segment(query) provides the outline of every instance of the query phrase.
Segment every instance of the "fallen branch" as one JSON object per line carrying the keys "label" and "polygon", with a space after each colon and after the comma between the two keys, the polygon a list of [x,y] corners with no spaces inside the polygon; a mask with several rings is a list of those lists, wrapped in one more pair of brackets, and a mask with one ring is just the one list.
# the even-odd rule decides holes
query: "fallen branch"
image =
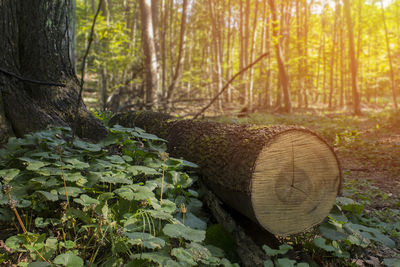
{"label": "fallen branch", "polygon": [[253,62],[241,70],[232,77],[224,86],[218,93],[210,102],[209,104],[205,106],[202,110],[193,117],[192,120],[194,120],[196,119],[213,104],[218,98],[229,86],[234,80],[244,72],[249,69],[253,67],[256,64],[262,59],[270,54],[268,51],[260,56]]}

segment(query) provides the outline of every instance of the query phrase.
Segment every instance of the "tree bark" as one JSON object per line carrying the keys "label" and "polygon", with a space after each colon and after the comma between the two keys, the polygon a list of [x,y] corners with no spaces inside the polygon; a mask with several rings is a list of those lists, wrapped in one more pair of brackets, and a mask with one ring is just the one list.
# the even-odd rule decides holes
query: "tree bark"
{"label": "tree bark", "polygon": [[317,135],[305,129],[285,126],[256,127],[247,125],[235,125],[186,120],[175,120],[168,115],[151,112],[132,112],[123,114],[117,114],[111,119],[110,124],[119,124],[126,127],[137,126],[168,140],[168,152],[175,157],[182,157],[199,165],[199,171],[202,175],[202,179],[214,192],[223,201],[274,234],[289,234],[303,231],[321,222],[328,214],[334,203],[341,186],[341,176],[337,159],[332,149]]}
{"label": "tree bark", "polygon": [[[19,137],[27,133],[45,129],[48,125],[67,126],[74,127],[76,119],[78,127],[74,130],[79,136],[98,141],[104,137],[108,132],[101,124],[86,108],[83,102],[79,98],[77,90],[79,82],[75,75],[73,47],[74,29],[74,6],[73,1],[54,1],[36,0],[33,5],[31,1],[15,0],[0,0],[0,68],[16,75],[10,75],[0,70],[0,97],[3,101],[3,110],[0,103],[0,120],[6,118],[14,134]],[[26,79],[44,81],[40,84],[36,82],[27,82],[15,77],[18,75]],[[65,84],[65,87],[50,85],[52,83]],[[3,132],[9,132],[10,127],[2,127]],[[80,103],[77,114],[75,108],[79,100]]]}
{"label": "tree bark", "polygon": [[154,31],[152,15],[152,0],[140,0],[139,2],[140,6],[142,23],[142,45],[144,53],[145,61],[145,96],[146,108],[151,109],[156,105],[159,80],[158,65],[156,50]]}
{"label": "tree bark", "polygon": [[348,30],[349,46],[349,50],[350,66],[352,86],[353,104],[353,111],[355,115],[360,115],[361,113],[360,101],[359,96],[358,88],[357,73],[357,62],[355,53],[354,40],[353,22],[352,22],[350,6],[349,0],[343,0],[344,4],[344,10],[347,21]]}
{"label": "tree bark", "polygon": [[384,9],[382,0],[380,1],[381,5],[382,13],[382,18],[384,26],[385,32],[385,36],[387,52],[388,62],[389,60],[390,74],[391,84],[393,103],[396,110],[398,108],[396,90],[396,85],[394,76],[393,63],[391,52],[390,45],[388,30],[386,22],[386,18],[384,13]]}
{"label": "tree bark", "polygon": [[[275,48],[279,74],[279,81],[281,88],[283,92],[284,100],[285,107],[284,108],[285,112],[292,113],[292,108],[290,96],[289,83],[289,77],[285,67],[285,63],[282,54],[282,38],[278,34],[278,23],[277,12],[274,0],[269,0],[269,5],[271,9],[272,21],[272,28],[273,36],[275,40]],[[280,15],[283,16],[283,14]]]}
{"label": "tree bark", "polygon": [[171,83],[168,89],[167,98],[167,109],[170,110],[172,106],[173,95],[176,88],[181,79],[183,69],[185,54],[186,31],[186,23],[188,7],[188,0],[183,0],[182,7],[181,29],[180,32],[180,41],[178,55],[177,62],[174,75]]}

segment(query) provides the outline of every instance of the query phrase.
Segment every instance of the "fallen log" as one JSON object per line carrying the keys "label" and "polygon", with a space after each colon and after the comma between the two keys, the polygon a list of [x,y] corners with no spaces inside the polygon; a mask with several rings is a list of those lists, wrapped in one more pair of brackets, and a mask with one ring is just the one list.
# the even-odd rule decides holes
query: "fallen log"
{"label": "fallen log", "polygon": [[118,124],[127,127],[139,127],[168,141],[168,152],[175,157],[181,157],[199,165],[202,179],[222,201],[259,224],[273,234],[284,235],[301,232],[321,222],[329,213],[341,188],[341,175],[339,163],[331,147],[315,133],[303,128],[291,126],[263,126],[227,124],[212,122],[175,119],[168,115],[147,111],[116,114],[110,121],[110,125]]}

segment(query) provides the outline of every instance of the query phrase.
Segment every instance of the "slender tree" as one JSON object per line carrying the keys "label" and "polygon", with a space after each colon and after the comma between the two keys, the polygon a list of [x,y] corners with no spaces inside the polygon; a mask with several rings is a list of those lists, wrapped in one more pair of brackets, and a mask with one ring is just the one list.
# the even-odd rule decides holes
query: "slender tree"
{"label": "slender tree", "polygon": [[393,61],[391,53],[389,36],[388,31],[385,14],[383,5],[383,1],[382,0],[380,1],[382,13],[382,20],[384,25],[385,35],[386,45],[388,61],[389,61],[390,73],[391,85],[392,91],[393,103],[396,110],[398,108],[396,90],[396,85],[394,75],[393,65]]}
{"label": "slender tree", "polygon": [[180,34],[180,41],[179,48],[178,57],[176,61],[176,66],[172,81],[168,89],[167,97],[167,101],[168,109],[172,108],[171,107],[171,102],[173,98],[173,94],[181,78],[184,64],[183,63],[185,55],[186,30],[187,18],[188,4],[188,0],[183,0],[182,9],[181,27]]}
{"label": "slender tree", "polygon": [[343,0],[344,4],[344,10],[347,22],[349,44],[349,50],[350,66],[352,86],[353,104],[353,111],[355,115],[360,115],[361,113],[360,101],[359,96],[358,88],[357,73],[357,61],[355,53],[354,44],[354,39],[353,22],[352,22],[350,6],[349,0]]}
{"label": "slender tree", "polygon": [[[292,112],[292,108],[290,96],[289,83],[289,77],[285,67],[285,63],[282,54],[282,38],[278,34],[278,30],[279,26],[278,21],[277,11],[274,0],[268,0],[269,5],[271,10],[272,22],[272,29],[275,45],[275,50],[278,66],[278,74],[279,72],[278,78],[280,86],[283,92],[284,98],[284,111],[289,113]],[[283,16],[283,14],[280,15]]]}
{"label": "slender tree", "polygon": [[156,100],[158,89],[159,78],[157,57],[156,54],[156,47],[155,43],[154,34],[152,14],[152,0],[141,0],[139,1],[141,13],[142,28],[143,48],[145,60],[145,100],[146,108],[151,109],[156,105]]}

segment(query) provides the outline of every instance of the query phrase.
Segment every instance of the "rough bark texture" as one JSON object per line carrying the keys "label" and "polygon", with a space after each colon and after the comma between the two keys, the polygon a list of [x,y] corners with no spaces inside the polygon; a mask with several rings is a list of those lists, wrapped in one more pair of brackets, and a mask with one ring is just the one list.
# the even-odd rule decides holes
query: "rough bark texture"
{"label": "rough bark texture", "polygon": [[70,0],[47,1],[43,0],[26,1],[22,0],[0,0],[0,67],[25,78],[48,82],[65,84],[65,87],[60,87],[26,82],[0,71],[0,92],[4,105],[3,110],[0,103],[0,118],[3,111],[16,136],[21,136],[27,133],[43,129],[50,125],[73,126],[76,115],[79,127],[74,131],[80,136],[97,141],[104,137],[107,133],[106,129],[86,109],[85,104],[81,102],[79,112],[75,115],[75,107],[78,100],[78,81],[75,75],[74,66],[73,43],[74,33],[73,26],[74,2]]}
{"label": "rough bark texture", "polygon": [[[330,211],[341,185],[341,178],[337,160],[332,150],[326,143],[313,133],[303,128],[288,126],[273,126],[263,127],[247,125],[222,124],[214,122],[183,120],[175,120],[168,115],[152,112],[131,112],[116,115],[110,120],[110,125],[119,124],[126,127],[137,126],[168,140],[168,152],[175,157],[182,157],[199,165],[199,170],[206,185],[210,187],[219,198],[249,218],[259,223],[266,229],[275,234],[285,234],[297,232],[307,229],[321,221]],[[276,227],[275,222],[264,224],[268,217],[282,215],[288,227]],[[290,217],[298,214],[304,217],[304,221],[290,222]],[[279,204],[283,211],[281,215],[272,215],[279,210]],[[263,198],[266,195],[274,195],[274,199]],[[309,147],[309,143],[314,143],[318,145]],[[308,220],[314,216],[316,211],[315,218]]]}
{"label": "rough bark texture", "polygon": [[[168,140],[168,150],[171,155],[177,157],[183,157],[187,160],[195,162],[200,166],[203,176],[207,179],[212,179],[206,182],[226,187],[230,190],[246,194],[250,194],[250,178],[253,172],[254,164],[259,152],[267,142],[269,138],[282,131],[294,128],[286,126],[276,126],[260,128],[253,128],[248,125],[222,124],[215,122],[197,121],[194,123],[189,120],[169,120],[174,118],[165,114],[154,112],[130,112],[115,115],[110,122],[110,125],[117,124],[127,127],[140,127],[151,133],[153,133],[164,139]],[[202,155],[197,154],[198,151],[202,151]],[[233,181],[232,177],[238,178]]]}

